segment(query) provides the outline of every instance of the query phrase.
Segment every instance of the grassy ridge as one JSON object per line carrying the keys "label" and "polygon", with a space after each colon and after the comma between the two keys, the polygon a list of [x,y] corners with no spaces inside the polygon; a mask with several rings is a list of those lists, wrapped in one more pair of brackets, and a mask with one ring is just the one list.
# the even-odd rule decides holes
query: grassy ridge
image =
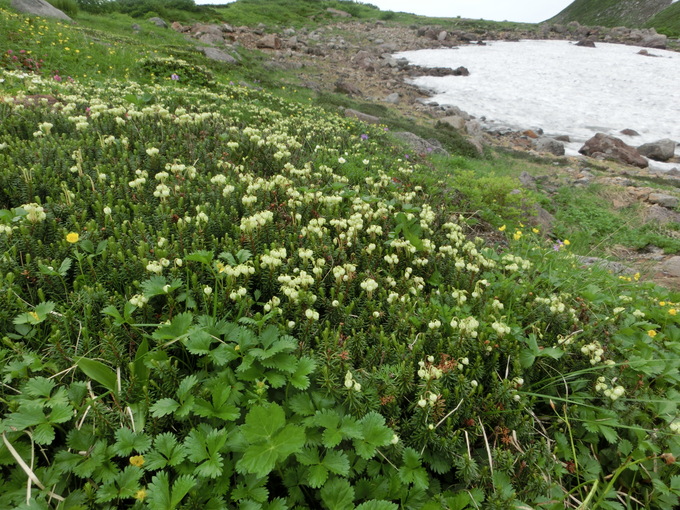
{"label": "grassy ridge", "polygon": [[676,2],[657,14],[646,23],[646,27],[653,27],[660,33],[666,34],[670,37],[680,37],[680,5]]}
{"label": "grassy ridge", "polygon": [[617,26],[640,27],[644,25],[656,14],[666,8],[670,2],[669,0],[652,0],[644,2],[638,2],[634,0],[576,0],[548,21],[554,23],[567,23],[571,21],[577,21],[583,25],[599,25],[611,27]]}

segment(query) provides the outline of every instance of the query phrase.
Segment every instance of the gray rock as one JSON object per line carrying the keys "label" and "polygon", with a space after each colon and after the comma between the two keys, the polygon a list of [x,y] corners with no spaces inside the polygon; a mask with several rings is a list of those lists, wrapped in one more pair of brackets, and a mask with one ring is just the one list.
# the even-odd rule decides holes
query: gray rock
{"label": "gray rock", "polygon": [[633,136],[640,136],[640,135],[637,131],[627,128],[622,130],[619,133],[627,136],[635,137]]}
{"label": "gray rock", "polygon": [[646,168],[648,164],[647,160],[633,147],[626,144],[620,139],[602,133],[598,133],[590,139],[579,149],[579,153],[583,154],[590,157],[596,157],[600,155],[605,158],[612,159],[627,164],[642,168]]}
{"label": "gray rock", "polygon": [[652,223],[662,225],[669,223],[680,223],[680,213],[668,209],[656,204],[654,204],[644,210],[644,219],[645,223]]}
{"label": "gray rock", "polygon": [[273,34],[267,34],[262,37],[257,43],[257,47],[267,49],[273,49],[277,50],[281,48],[281,40],[277,35]]}
{"label": "gray rock", "polygon": [[665,261],[659,265],[659,269],[668,275],[676,277],[680,277],[680,256],[673,256]]}
{"label": "gray rock", "polygon": [[14,9],[22,13],[31,15],[68,20],[72,19],[62,11],[54,7],[44,0],[12,0],[10,6]]}
{"label": "gray rock", "polygon": [[361,121],[371,124],[379,124],[380,120],[378,117],[363,113],[356,110],[350,109],[345,109],[344,112],[345,116],[348,117],[355,118]]}
{"label": "gray rock", "polygon": [[649,35],[643,36],[641,43],[642,46],[651,48],[660,49],[665,49],[667,46],[667,36],[663,34],[653,34]]}
{"label": "gray rock", "polygon": [[537,179],[526,171],[524,171],[519,175],[519,180],[523,187],[530,189],[537,189]]}
{"label": "gray rock", "polygon": [[449,154],[441,145],[437,140],[426,140],[410,132],[393,132],[392,135],[406,143],[416,152],[420,154],[427,154],[431,153],[449,156]]}
{"label": "gray rock", "polygon": [[400,101],[400,97],[398,93],[393,93],[386,96],[383,100],[383,101],[391,104],[396,104]]}
{"label": "gray rock", "polygon": [[576,46],[594,48],[596,47],[594,41],[590,39],[582,39],[576,43]]}
{"label": "gray rock", "polygon": [[450,115],[452,116],[443,117],[440,122],[447,124],[453,127],[458,130],[465,129],[466,123],[466,119],[460,116],[456,115]]}
{"label": "gray rock", "polygon": [[547,137],[543,137],[538,139],[535,144],[538,151],[552,154],[558,156],[565,156],[565,148],[564,144],[552,138]]}
{"label": "gray rock", "polygon": [[644,144],[638,147],[638,151],[643,155],[651,159],[659,161],[667,161],[674,157],[674,155],[676,144],[672,139],[663,139],[653,142]]}
{"label": "gray rock", "polygon": [[221,45],[225,43],[225,38],[220,34],[206,33],[201,35],[198,39],[201,42],[205,44],[217,45]]}
{"label": "gray rock", "polygon": [[206,57],[212,60],[226,63],[231,64],[238,64],[238,60],[229,54],[222,50],[214,47],[199,47],[198,50],[204,53]]}
{"label": "gray rock", "polygon": [[648,197],[648,201],[653,204],[656,204],[663,207],[670,209],[675,209],[680,203],[680,199],[672,195],[661,193],[650,193]]}
{"label": "gray rock", "polygon": [[478,121],[474,120],[467,120],[465,124],[465,129],[468,134],[472,136],[481,136],[483,132],[482,125]]}
{"label": "gray rock", "polygon": [[161,28],[169,28],[168,24],[162,19],[159,17],[153,17],[146,20]]}
{"label": "gray rock", "polygon": [[437,39],[440,41],[444,41],[446,40],[448,36],[448,32],[446,31],[442,31],[438,33]]}
{"label": "gray rock", "polygon": [[355,95],[360,96],[362,94],[359,88],[355,85],[351,83],[347,82],[343,80],[338,80],[335,84],[335,91],[349,95]]}
{"label": "gray rock", "polygon": [[636,270],[618,262],[611,261],[596,257],[577,256],[578,261],[585,266],[589,267],[594,266],[600,267],[614,274],[636,274]]}

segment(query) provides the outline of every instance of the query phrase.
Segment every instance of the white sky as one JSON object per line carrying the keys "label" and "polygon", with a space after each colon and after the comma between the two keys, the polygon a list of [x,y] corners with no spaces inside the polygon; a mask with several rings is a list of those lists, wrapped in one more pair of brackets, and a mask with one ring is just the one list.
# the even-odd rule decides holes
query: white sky
{"label": "white sky", "polygon": [[[572,0],[416,0],[367,0],[362,3],[370,3],[377,6],[382,10],[388,10],[398,12],[404,12],[437,17],[453,17],[460,16],[466,18],[482,19],[500,21],[511,21],[535,23],[543,21],[555,15],[574,1]],[[230,0],[195,0],[197,4],[223,4],[230,3]]]}

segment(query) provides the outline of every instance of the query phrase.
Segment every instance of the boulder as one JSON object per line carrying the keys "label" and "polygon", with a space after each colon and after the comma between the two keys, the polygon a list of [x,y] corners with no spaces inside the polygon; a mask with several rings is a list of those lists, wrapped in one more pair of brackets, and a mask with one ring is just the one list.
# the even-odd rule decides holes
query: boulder
{"label": "boulder", "polygon": [[680,199],[672,195],[667,194],[663,193],[650,193],[647,199],[650,203],[658,205],[669,209],[673,209],[677,208],[680,203]]}
{"label": "boulder", "polygon": [[579,40],[576,44],[576,46],[594,48],[596,47],[594,41],[590,39],[581,39],[583,40]]}
{"label": "boulder", "polygon": [[267,49],[273,49],[277,50],[281,48],[281,40],[277,35],[273,34],[267,34],[262,37],[257,43],[257,47]]}
{"label": "boulder", "polygon": [[226,63],[231,64],[238,64],[238,61],[232,56],[224,51],[214,47],[199,47],[198,50],[204,53],[206,57],[212,60]]}
{"label": "boulder", "polygon": [[379,124],[381,120],[377,117],[355,110],[347,108],[344,112],[345,116],[348,117],[355,118],[361,121],[365,122],[369,124]]}
{"label": "boulder", "polygon": [[449,156],[449,154],[436,139],[426,140],[410,132],[393,132],[392,135],[401,140],[411,147],[416,152],[419,154],[429,154],[431,153]]}
{"label": "boulder", "polygon": [[621,140],[615,137],[601,133],[598,133],[590,139],[579,149],[579,153],[591,157],[595,157],[600,154],[605,158],[615,160],[626,164],[644,168],[648,166],[647,160],[633,147],[626,144]]}
{"label": "boulder", "polygon": [[638,151],[643,155],[651,159],[664,162],[669,160],[674,157],[676,144],[673,140],[667,139],[663,139],[658,141],[644,144],[638,147]]}
{"label": "boulder", "polygon": [[563,143],[552,138],[544,137],[540,138],[536,141],[536,149],[540,152],[549,153],[558,156],[565,156],[565,147]]}
{"label": "boulder", "polygon": [[225,43],[225,38],[220,34],[206,33],[201,35],[198,39],[201,42],[205,44],[216,45],[221,45]]}
{"label": "boulder", "polygon": [[656,204],[654,204],[644,209],[644,222],[662,225],[669,223],[680,223],[680,213],[661,206]]}
{"label": "boulder", "polygon": [[383,100],[383,101],[391,104],[396,104],[400,101],[400,97],[398,93],[393,93],[386,96]]}
{"label": "boulder", "polygon": [[627,128],[620,131],[620,134],[633,137],[634,136],[640,136],[640,135],[637,131]]}
{"label": "boulder", "polygon": [[664,261],[661,265],[660,263],[659,269],[663,272],[671,276],[680,277],[680,256],[674,256]]}
{"label": "boulder", "polygon": [[352,96],[361,96],[362,94],[361,90],[355,85],[351,83],[347,82],[343,80],[338,80],[335,84],[335,91],[346,94]]}
{"label": "boulder", "polygon": [[169,28],[168,24],[162,19],[158,17],[152,17],[147,20],[148,21],[161,28]]}
{"label": "boulder", "polygon": [[642,40],[640,44],[645,47],[659,49],[665,49],[667,46],[667,36],[663,34],[651,34],[643,36]]}
{"label": "boulder", "polygon": [[54,7],[44,0],[12,0],[10,6],[21,13],[38,16],[61,19],[70,21],[72,19],[62,11]]}
{"label": "boulder", "polygon": [[466,125],[466,119],[460,116],[456,115],[451,115],[441,118],[440,122],[447,124],[451,126],[457,130],[461,130],[465,129]]}

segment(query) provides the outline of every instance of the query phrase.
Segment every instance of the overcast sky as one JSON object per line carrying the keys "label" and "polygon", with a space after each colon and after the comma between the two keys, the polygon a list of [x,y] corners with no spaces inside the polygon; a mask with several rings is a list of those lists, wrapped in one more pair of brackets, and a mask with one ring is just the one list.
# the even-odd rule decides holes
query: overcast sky
{"label": "overcast sky", "polygon": [[[368,0],[362,3],[370,3],[377,6],[382,10],[387,10],[439,17],[460,17],[501,21],[513,21],[534,23],[543,21],[555,15],[574,1],[572,0]],[[221,4],[230,3],[229,0],[195,0],[197,4]]]}

